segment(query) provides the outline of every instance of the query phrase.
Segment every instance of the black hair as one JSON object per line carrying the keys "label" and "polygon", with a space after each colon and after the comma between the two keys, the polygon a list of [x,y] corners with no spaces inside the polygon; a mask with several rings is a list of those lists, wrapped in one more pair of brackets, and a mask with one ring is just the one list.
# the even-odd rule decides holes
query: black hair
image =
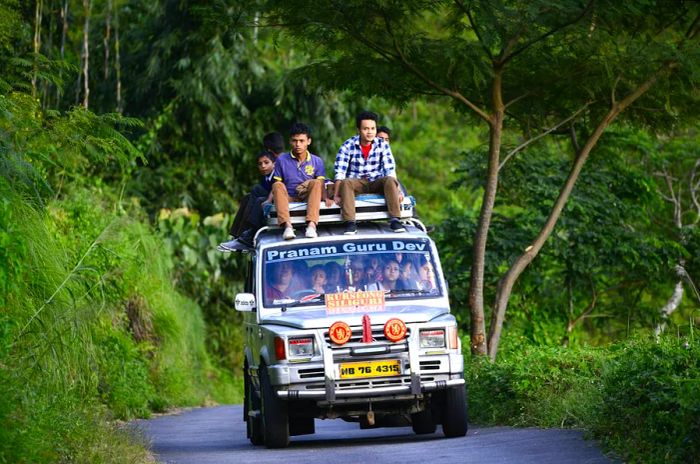
{"label": "black hair", "polygon": [[378,115],[375,113],[368,111],[363,111],[356,116],[356,126],[359,130],[361,122],[361,121],[366,120],[372,120],[376,123],[378,119]]}
{"label": "black hair", "polygon": [[385,126],[380,126],[378,127],[377,128],[377,133],[382,132],[386,133],[387,135],[391,136],[391,129]]}
{"label": "black hair", "polygon": [[295,135],[304,134],[311,138],[311,132],[310,128],[306,124],[297,122],[293,124],[290,129],[290,137]]}
{"label": "black hair", "polygon": [[282,153],[284,150],[284,139],[281,133],[277,132],[272,132],[267,134],[263,138],[263,145],[267,150],[271,151],[276,154]]}
{"label": "black hair", "polygon": [[266,157],[272,161],[273,162],[275,162],[275,157],[273,153],[267,150],[266,150],[259,152],[256,156],[256,161],[257,161],[261,158]]}

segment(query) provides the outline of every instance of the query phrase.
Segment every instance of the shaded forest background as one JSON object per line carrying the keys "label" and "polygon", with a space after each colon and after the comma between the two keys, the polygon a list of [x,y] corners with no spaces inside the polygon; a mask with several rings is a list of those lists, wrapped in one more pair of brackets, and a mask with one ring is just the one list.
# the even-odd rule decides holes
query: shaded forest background
{"label": "shaded forest background", "polygon": [[[240,400],[241,335],[233,301],[242,284],[242,261],[215,252],[215,245],[224,240],[239,199],[257,181],[254,158],[267,131],[286,133],[293,122],[302,121],[313,127],[313,149],[330,169],[339,144],[354,133],[354,114],[363,109],[374,110],[391,129],[399,177],[414,196],[423,221],[432,225],[466,348],[470,346],[470,284],[493,137],[477,116],[445,94],[420,87],[409,79],[411,68],[396,68],[382,51],[341,39],[357,35],[338,25],[355,16],[358,5],[334,6],[339,15],[302,26],[294,12],[326,12],[325,2],[289,2],[73,0],[0,1],[0,374],[9,381],[0,384],[0,462],[113,461],[142,458],[143,449],[106,419],[126,419],[181,405]],[[597,85],[587,88],[570,76],[552,82],[526,70],[544,66],[542,56],[528,58],[513,71],[544,106],[552,99],[573,114],[512,106],[502,137],[500,176],[488,235],[483,274],[484,300],[494,301],[501,277],[541,230],[579,153],[576,144],[592,134],[599,112],[592,102],[573,107],[581,93],[607,92],[606,82],[621,93],[633,78],[615,72],[638,64],[610,52],[633,46],[625,34],[678,29],[688,37],[673,66],[683,70],[634,103],[630,117],[613,122],[593,149],[550,237],[513,287],[500,346],[504,366],[524,366],[538,352],[556,351],[551,365],[564,372],[571,361],[559,347],[586,350],[649,342],[636,351],[648,360],[683,358],[671,370],[690,373],[683,395],[668,394],[674,398],[692,398],[698,388],[696,367],[683,351],[698,344],[693,333],[700,317],[700,135],[697,130],[698,76],[698,8],[691,2],[644,2],[618,11],[612,2],[561,2],[552,14],[542,2],[474,2],[471,12],[484,33],[496,37],[517,21],[514,10],[542,16],[584,11],[583,31],[607,26],[620,32],[591,45],[609,53],[607,71],[586,76]],[[386,26],[389,15],[436,31],[442,49],[421,67],[427,73],[446,68],[488,95],[488,70],[458,68],[474,57],[476,46],[456,58],[455,22],[450,2],[379,2],[374,18]],[[546,374],[528,371],[521,377],[475,359],[472,381],[497,390],[506,382],[515,397]],[[567,59],[580,64],[572,76],[599,65],[573,52]],[[516,412],[487,410],[480,420],[504,422]],[[122,445],[109,452],[94,429]],[[690,420],[676,425],[690,435],[700,425]],[[659,49],[670,50],[673,37],[659,34]],[[671,354],[653,343],[670,335]],[[610,348],[603,357],[613,359],[629,348]],[[591,361],[587,368],[594,377],[606,369]],[[405,52],[427,52],[408,40]],[[675,449],[689,450],[681,436]],[[522,118],[528,109],[542,118]],[[533,422],[520,408],[522,423]],[[698,411],[697,400],[683,411]],[[478,26],[467,32],[476,42]]]}

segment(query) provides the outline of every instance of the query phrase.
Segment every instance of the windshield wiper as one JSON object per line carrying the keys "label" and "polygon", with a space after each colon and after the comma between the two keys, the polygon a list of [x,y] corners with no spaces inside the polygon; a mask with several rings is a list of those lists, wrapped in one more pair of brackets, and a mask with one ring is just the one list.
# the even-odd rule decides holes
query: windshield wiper
{"label": "windshield wiper", "polygon": [[281,312],[285,312],[290,308],[292,308],[302,304],[313,302],[321,302],[325,301],[325,294],[312,294],[305,296],[298,300],[294,300],[287,304],[284,304],[281,308]]}
{"label": "windshield wiper", "polygon": [[385,293],[387,293],[391,295],[406,294],[436,294],[437,292],[436,290],[410,289],[394,289],[389,291]]}

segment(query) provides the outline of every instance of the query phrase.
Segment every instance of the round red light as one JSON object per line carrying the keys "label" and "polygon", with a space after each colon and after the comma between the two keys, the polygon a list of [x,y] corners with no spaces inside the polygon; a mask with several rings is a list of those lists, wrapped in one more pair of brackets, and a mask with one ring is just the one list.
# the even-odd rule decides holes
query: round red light
{"label": "round red light", "polygon": [[350,340],[352,333],[350,328],[348,324],[341,321],[339,321],[332,324],[329,329],[329,336],[331,341],[339,345],[345,344]]}
{"label": "round red light", "polygon": [[405,324],[402,320],[396,318],[392,318],[387,321],[384,326],[384,333],[387,339],[393,342],[397,342],[401,340],[405,337],[407,332],[407,328]]}

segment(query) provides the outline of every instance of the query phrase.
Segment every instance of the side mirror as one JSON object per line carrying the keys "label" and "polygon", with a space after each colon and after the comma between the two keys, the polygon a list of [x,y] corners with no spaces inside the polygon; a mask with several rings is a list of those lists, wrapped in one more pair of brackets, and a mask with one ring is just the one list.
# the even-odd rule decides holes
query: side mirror
{"label": "side mirror", "polygon": [[254,311],[256,307],[255,298],[254,294],[248,293],[240,293],[236,295],[235,302],[235,310],[242,312],[250,312]]}

